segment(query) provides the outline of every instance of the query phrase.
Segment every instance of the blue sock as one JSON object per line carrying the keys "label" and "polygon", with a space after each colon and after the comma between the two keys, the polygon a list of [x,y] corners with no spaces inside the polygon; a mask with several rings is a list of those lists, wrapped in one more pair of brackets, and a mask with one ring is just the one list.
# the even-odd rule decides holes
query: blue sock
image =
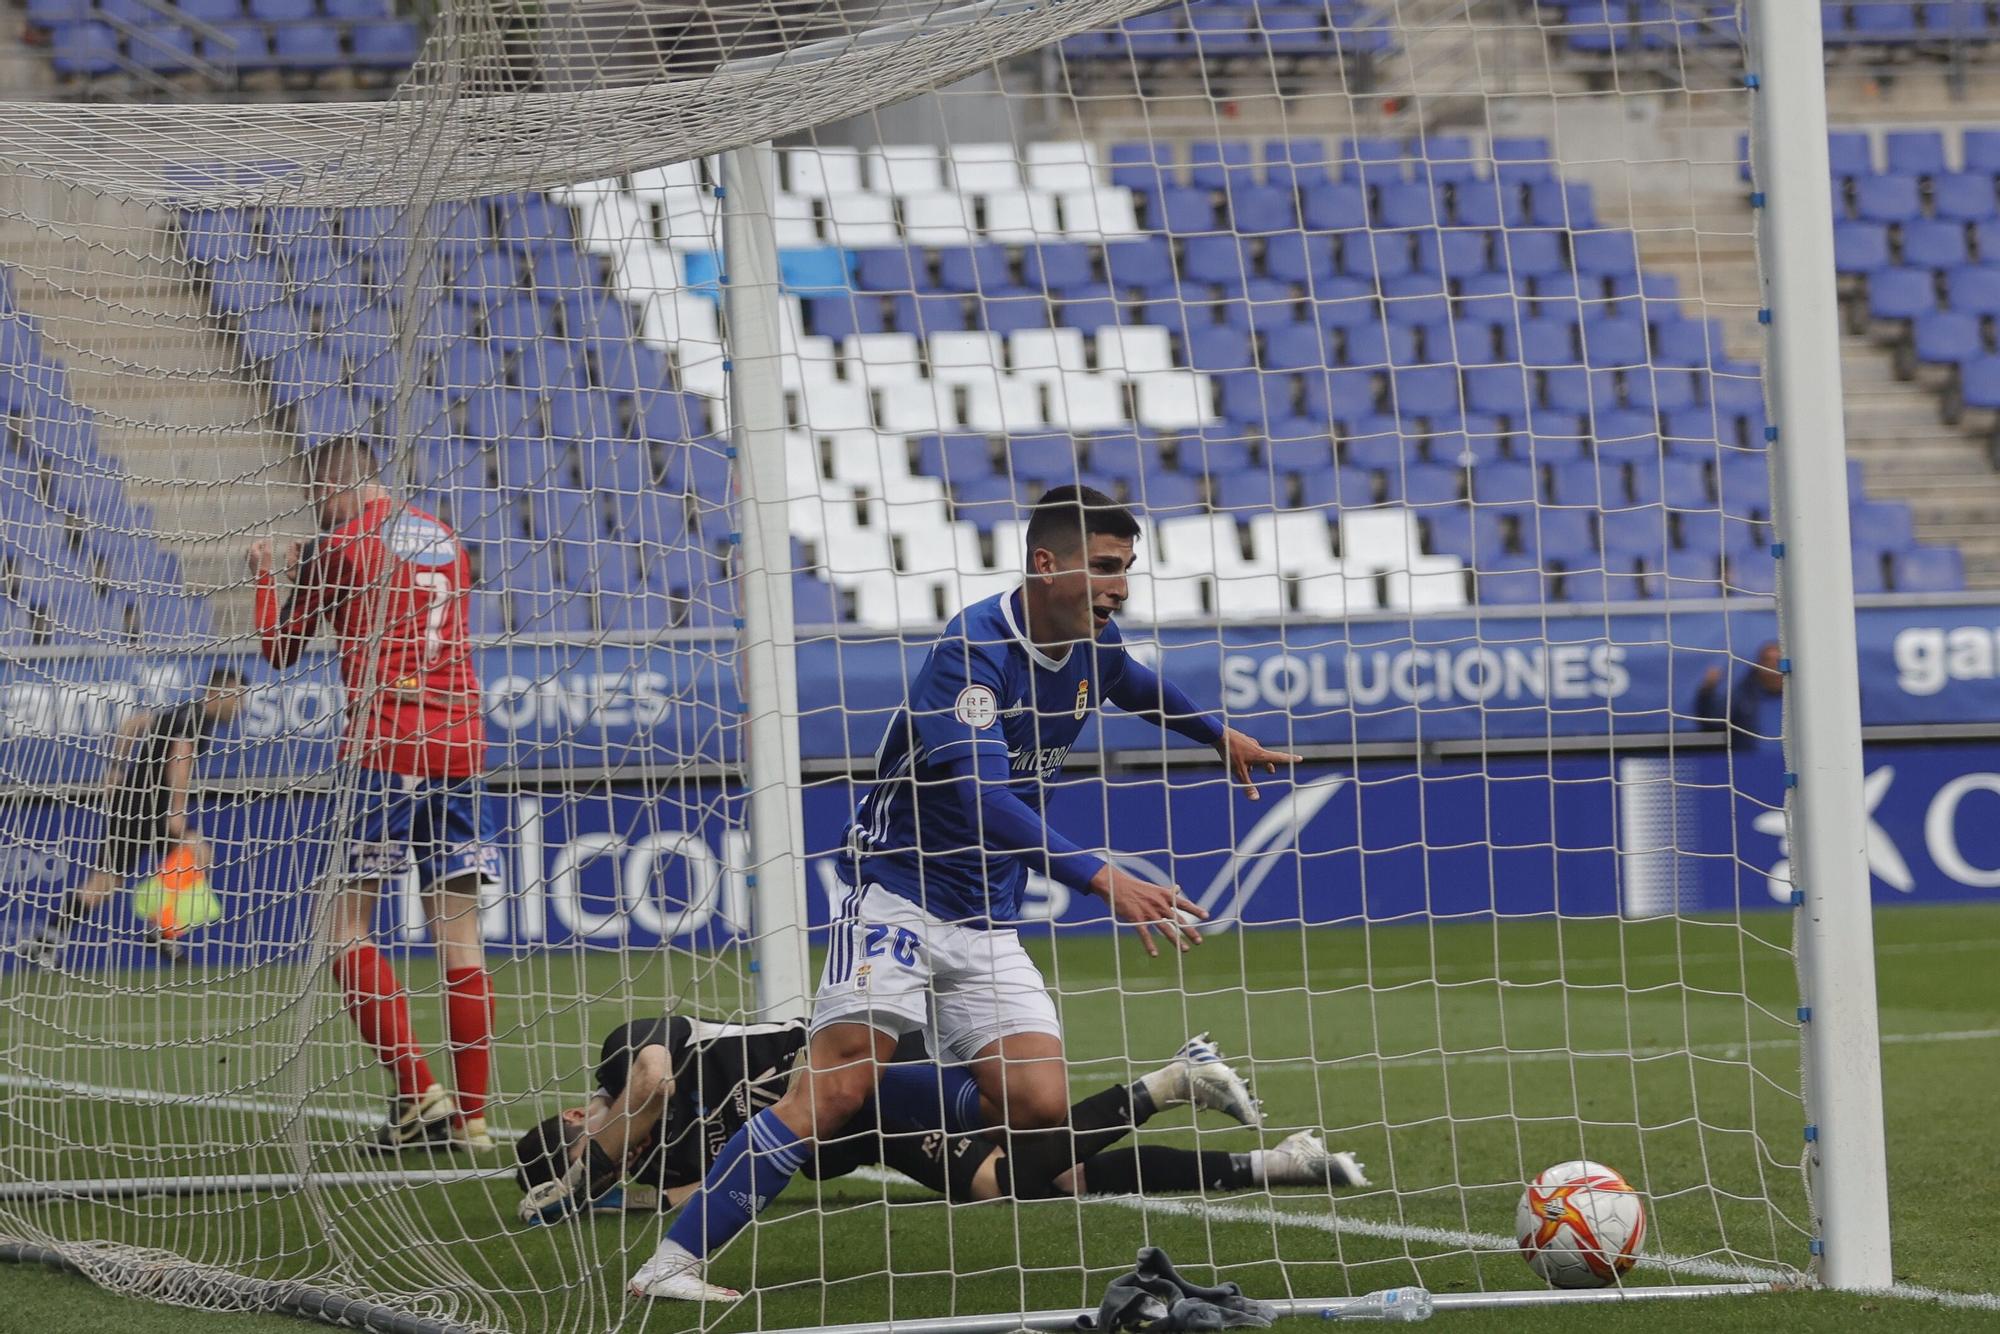
{"label": "blue sock", "polygon": [[943,1067],[930,1062],[899,1062],[882,1067],[878,1076],[875,1098],[883,1124],[910,1129],[935,1129],[940,1127],[950,1133],[962,1133],[984,1128],[976,1082],[963,1066]]}
{"label": "blue sock", "polygon": [[751,1119],[719,1152],[701,1188],[683,1204],[666,1237],[696,1256],[707,1257],[728,1243],[785,1188],[805,1160],[810,1148],[768,1108]]}

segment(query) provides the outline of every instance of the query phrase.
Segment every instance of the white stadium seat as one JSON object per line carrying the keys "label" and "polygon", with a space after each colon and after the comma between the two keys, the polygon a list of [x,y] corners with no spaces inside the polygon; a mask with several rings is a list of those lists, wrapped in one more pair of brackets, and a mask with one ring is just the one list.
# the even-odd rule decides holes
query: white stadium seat
{"label": "white stadium seat", "polygon": [[818,434],[854,430],[871,431],[875,425],[869,395],[861,386],[842,381],[835,380],[805,384],[794,390],[786,390],[788,421],[794,426]]}
{"label": "white stadium seat", "polygon": [[626,243],[637,240],[650,240],[652,236],[651,219],[639,203],[626,193],[618,192],[588,196],[578,200],[580,238],[588,249],[602,253],[616,254]]}
{"label": "white stadium seat", "polygon": [[786,387],[835,383],[840,382],[838,353],[832,339],[818,334],[783,338],[784,348],[781,364]]}
{"label": "white stadium seat", "polygon": [[1151,325],[1107,326],[1099,330],[1096,339],[1099,367],[1108,371],[1138,372],[1167,371],[1174,368],[1170,332],[1167,328]]}
{"label": "white stadium seat", "polygon": [[872,430],[849,430],[823,433],[818,436],[819,447],[827,462],[827,469],[834,480],[859,490],[881,495],[890,494],[892,478],[910,478],[907,443],[903,437],[882,434]]}
{"label": "white stadium seat", "polygon": [[1311,576],[1339,568],[1339,562],[1333,554],[1331,528],[1323,513],[1316,511],[1280,511],[1254,514],[1248,524],[1251,553],[1258,562],[1291,576]]}
{"label": "white stadium seat", "polygon": [[1113,239],[1141,234],[1132,193],[1127,188],[1101,185],[1089,189],[1065,190],[1057,196],[1058,217],[1063,234],[1071,238]]}
{"label": "white stadium seat", "polygon": [[814,248],[824,244],[820,222],[812,200],[799,195],[780,193],[773,199],[773,218],[777,244],[781,249]]}
{"label": "white stadium seat", "polygon": [[901,436],[936,433],[953,416],[951,386],[927,381],[870,389],[877,424],[882,431]]}
{"label": "white stadium seat", "polygon": [[1466,577],[1460,558],[1444,555],[1418,555],[1411,560],[1409,569],[1389,571],[1386,578],[1385,606],[1390,609],[1422,612],[1463,608],[1467,605]]}
{"label": "white stadium seat", "polygon": [[1162,429],[1179,429],[1198,426],[1212,419],[1214,415],[1210,387],[1205,377],[1183,371],[1160,371],[1133,375],[1132,379],[1137,389],[1137,417],[1141,425]]}
{"label": "white stadium seat", "polygon": [[1411,512],[1399,506],[1343,511],[1340,523],[1342,565],[1351,572],[1367,571],[1411,570],[1412,560],[1421,554],[1420,538]]}
{"label": "white stadium seat", "polygon": [[643,202],[667,201],[678,197],[697,196],[707,193],[709,184],[719,178],[719,159],[710,158],[684,161],[634,172],[630,178],[630,190],[633,196]]}
{"label": "white stadium seat", "polygon": [[952,184],[962,193],[970,195],[1018,189],[1022,186],[1017,151],[1011,143],[955,144],[951,151]]}
{"label": "white stadium seat", "polygon": [[1025,151],[1028,184],[1039,189],[1057,191],[1093,188],[1102,177],[1091,145],[1078,141],[1053,141],[1029,144]]}
{"label": "white stadium seat", "polygon": [[974,381],[991,382],[1002,364],[1001,348],[998,336],[987,332],[934,333],[928,340],[932,380],[946,384],[962,384]]}
{"label": "white stadium seat", "polygon": [[1379,572],[1371,568],[1348,574],[1340,561],[1316,573],[1302,576],[1298,583],[1299,608],[1302,614],[1318,618],[1337,619],[1355,613],[1374,611],[1380,609]]}
{"label": "white stadium seat", "polygon": [[842,361],[846,378],[871,390],[923,381],[920,345],[914,335],[899,333],[853,335],[842,343]]}
{"label": "white stadium seat", "polygon": [[1018,331],[1006,339],[1007,362],[1014,374],[1026,379],[1053,379],[1062,371],[1082,371],[1087,365],[1083,333],[1079,330],[1063,328]]}
{"label": "white stadium seat", "polygon": [[1048,193],[1032,190],[987,191],[983,196],[985,235],[992,241],[1013,244],[1022,244],[1057,238],[1059,234],[1054,197]]}
{"label": "white stadium seat", "polygon": [[973,239],[973,210],[970,200],[955,191],[933,191],[906,194],[900,197],[905,240],[911,245],[936,247],[969,245]]}
{"label": "white stadium seat", "polygon": [[828,146],[790,149],[783,151],[784,188],[795,194],[828,200],[859,194],[863,189],[860,150],[848,147]]}
{"label": "white stadium seat", "polygon": [[848,248],[892,247],[902,244],[902,237],[896,223],[893,199],[885,196],[857,192],[833,195],[824,200],[826,213],[824,233],[826,243]]}
{"label": "white stadium seat", "polygon": [[959,386],[956,401],[960,410],[953,414],[952,426],[991,433],[1028,431],[1045,424],[1039,396],[1033,384],[1010,377],[994,377],[982,382],[969,382]]}
{"label": "white stadium seat", "polygon": [[1043,382],[1041,389],[1046,405],[1045,416],[1049,423],[1077,431],[1112,430],[1128,423],[1124,380],[1111,376],[1086,372],[1071,372]]}
{"label": "white stadium seat", "polygon": [[880,194],[905,195],[944,190],[945,186],[943,163],[936,149],[927,145],[886,145],[866,152],[863,157],[864,175],[868,188]]}

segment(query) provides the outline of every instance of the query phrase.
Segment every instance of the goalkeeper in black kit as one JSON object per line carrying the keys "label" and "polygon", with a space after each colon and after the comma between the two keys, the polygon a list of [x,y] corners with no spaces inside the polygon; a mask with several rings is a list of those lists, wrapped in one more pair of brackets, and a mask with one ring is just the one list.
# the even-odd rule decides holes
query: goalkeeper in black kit
{"label": "goalkeeper in black kit", "polygon": [[[516,1180],[525,1193],[519,1212],[525,1221],[552,1222],[584,1209],[669,1209],[697,1190],[714,1158],[748,1120],[781,1096],[808,1035],[803,1021],[772,1024],[728,1024],[676,1016],[628,1023],[613,1031],[603,1044],[595,1091],[587,1103],[543,1120],[518,1142]],[[1197,1036],[1165,1064],[1130,1084],[1114,1085],[1076,1105],[1109,1112],[1110,1129],[1077,1134],[1077,1163],[1057,1183],[1064,1192],[1079,1195],[1243,1190],[1265,1186],[1366,1186],[1363,1166],[1349,1153],[1328,1151],[1318,1134],[1300,1130],[1269,1151],[1225,1152],[1117,1144],[1158,1112],[1185,1105],[1221,1111],[1247,1125],[1261,1125],[1261,1109],[1212,1043]],[[998,1198],[1004,1150],[983,1133],[950,1128],[995,1124],[969,1077],[954,1080],[930,1063],[920,1032],[903,1038],[895,1059],[907,1072],[938,1071],[936,1116],[884,1124],[872,1102],[801,1169],[823,1181],[869,1166],[887,1166],[954,1202]]]}

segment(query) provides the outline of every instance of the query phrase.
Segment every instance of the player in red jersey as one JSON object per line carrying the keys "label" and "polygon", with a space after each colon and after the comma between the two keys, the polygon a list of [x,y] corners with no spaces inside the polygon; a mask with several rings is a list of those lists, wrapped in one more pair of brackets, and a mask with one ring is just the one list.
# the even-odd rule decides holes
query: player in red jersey
{"label": "player in red jersey", "polygon": [[[486,1123],[493,1003],[478,921],[478,891],[498,882],[497,813],[481,789],[487,749],[468,624],[471,565],[456,536],[442,521],[396,500],[383,485],[372,449],[346,439],[319,447],[310,463],[321,536],[300,553],[295,544],[284,556],[291,596],[282,600],[269,541],[252,543],[245,560],[256,579],[256,614],[262,654],[276,668],[291,665],[324,619],[335,638],[350,720],[343,754],[358,770],[348,862],[339,880],[332,921],[333,967],[356,1025],[396,1080],[397,1092],[374,1146],[386,1151],[447,1146],[488,1149],[494,1144]],[[414,861],[445,972],[446,1012],[457,1098],[437,1084],[414,1037],[407,999],[391,965],[371,940],[380,887],[408,870]]]}

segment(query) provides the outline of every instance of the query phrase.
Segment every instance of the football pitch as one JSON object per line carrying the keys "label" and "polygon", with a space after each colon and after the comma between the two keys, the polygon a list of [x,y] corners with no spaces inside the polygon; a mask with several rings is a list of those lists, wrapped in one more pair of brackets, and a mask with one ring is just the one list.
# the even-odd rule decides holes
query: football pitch
{"label": "football pitch", "polygon": [[[1263,1144],[1308,1126],[1367,1161],[1375,1188],[1336,1196],[1302,1190],[1195,1199],[1057,1201],[950,1208],[880,1174],[796,1186],[714,1268],[719,1281],[756,1292],[719,1327],[751,1329],[1090,1305],[1141,1244],[1161,1244],[1183,1267],[1240,1281],[1251,1295],[1325,1297],[1414,1282],[1448,1294],[1532,1285],[1510,1239],[1521,1179],[1555,1162],[1584,1155],[1615,1166],[1647,1193],[1652,1228],[1636,1284],[1717,1281],[1804,1265],[1807,1246],[1789,917],[1774,912],[1732,921],[1454,923],[1220,934],[1186,960],[1148,961],[1133,941],[1075,934],[1032,946],[1060,996],[1077,1097],[1147,1068],[1205,1029],[1247,1070],[1268,1111]],[[296,1140],[322,1174],[379,1170],[350,1145],[380,1110],[381,1084],[325,990],[303,1015],[289,999],[294,983],[270,968],[252,974],[0,979],[9,1133],[44,1146],[19,1156],[44,1180],[291,1171]],[[1989,1127],[2000,1098],[2000,906],[1889,909],[1876,918],[1898,1283],[1971,1297],[1962,1303],[1802,1294],[1604,1307],[1441,1313],[1449,1328],[1639,1330],[1818,1328],[1987,1329],[2000,1319],[2000,1224]],[[357,1180],[297,1191],[0,1204],[0,1230],[116,1239],[274,1278],[350,1277],[449,1317],[525,1330],[680,1330],[697,1326],[693,1307],[620,1308],[620,1280],[658,1240],[653,1216],[601,1216],[556,1228],[521,1228],[510,1180],[465,1178],[407,1187]],[[541,954],[498,963],[500,1120],[513,1129],[587,1093],[598,1041],[617,1022],[669,1008],[717,1013],[741,996],[742,978],[723,957]],[[187,1312],[103,1293],[69,1275],[0,1265],[0,1330],[300,1330],[289,1318]],[[1181,1110],[1152,1122],[1141,1141],[1235,1150],[1257,1147],[1257,1132]],[[298,1079],[314,1090],[308,1119],[294,1124],[254,1095]],[[51,1095],[30,1082],[55,1072],[72,1085],[142,1091],[111,1102]],[[187,1149],[196,1116],[207,1138],[247,1146],[219,1158]],[[412,959],[406,980],[435,996],[435,968]],[[418,999],[419,1032],[436,1040],[436,1001]]]}

